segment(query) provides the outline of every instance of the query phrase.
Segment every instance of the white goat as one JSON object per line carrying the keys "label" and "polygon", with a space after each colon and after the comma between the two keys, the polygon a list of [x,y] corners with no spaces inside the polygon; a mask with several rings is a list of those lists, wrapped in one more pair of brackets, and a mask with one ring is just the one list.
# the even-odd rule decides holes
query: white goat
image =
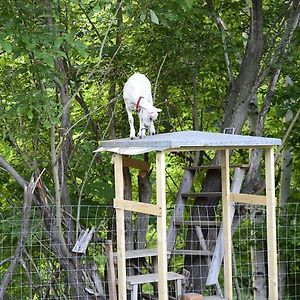
{"label": "white goat", "polygon": [[148,78],[144,75],[140,73],[134,73],[127,81],[124,86],[123,93],[123,97],[125,102],[126,108],[128,114],[128,118],[130,126],[130,138],[133,139],[135,138],[134,120],[132,114],[134,110],[138,112],[140,126],[139,127],[138,137],[143,138],[145,135],[145,131],[148,129],[149,134],[151,135],[155,134],[155,128],[153,122],[158,118],[158,113],[162,110],[153,106],[153,100],[151,90],[151,84]]}

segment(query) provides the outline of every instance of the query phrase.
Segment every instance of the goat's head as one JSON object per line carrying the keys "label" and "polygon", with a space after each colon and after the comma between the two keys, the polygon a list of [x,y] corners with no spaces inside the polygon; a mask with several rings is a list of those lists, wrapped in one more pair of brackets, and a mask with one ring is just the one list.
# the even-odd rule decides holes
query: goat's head
{"label": "goat's head", "polygon": [[139,116],[142,124],[145,129],[147,129],[151,126],[152,122],[156,120],[158,116],[158,113],[162,111],[161,109],[154,107],[151,110],[143,109],[139,112]]}

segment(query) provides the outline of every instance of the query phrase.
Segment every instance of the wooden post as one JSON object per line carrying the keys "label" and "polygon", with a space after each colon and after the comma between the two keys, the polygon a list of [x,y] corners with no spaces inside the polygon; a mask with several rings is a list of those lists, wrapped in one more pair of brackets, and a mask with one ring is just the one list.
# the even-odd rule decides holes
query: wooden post
{"label": "wooden post", "polygon": [[221,167],[222,189],[222,199],[223,213],[222,213],[224,233],[224,282],[225,290],[224,294],[226,299],[232,300],[233,296],[232,291],[232,238],[231,231],[230,196],[230,181],[229,158],[229,150],[227,149],[225,150],[221,150]]}
{"label": "wooden post", "polygon": [[157,205],[161,207],[161,216],[157,216],[158,247],[158,286],[159,300],[168,300],[167,272],[167,247],[166,224],[166,197],[165,190],[166,186],[165,169],[165,152],[156,152],[156,189]]}
{"label": "wooden post", "polygon": [[273,147],[265,150],[265,170],[266,192],[266,198],[267,220],[267,239],[268,261],[268,267],[269,299],[276,300],[278,299],[278,276],[277,255],[276,232],[276,209],[275,186],[275,181],[274,158],[274,151]]}
{"label": "wooden post", "polygon": [[[116,208],[117,245],[118,260],[117,258],[118,268],[118,289],[119,295],[118,300],[127,300],[126,279],[126,272],[125,249],[125,234],[124,213],[124,209]],[[124,199],[124,186],[123,171],[122,154],[115,154],[113,160],[114,164],[115,188],[115,198],[120,199]]]}
{"label": "wooden post", "polygon": [[115,268],[113,256],[112,240],[107,240],[105,244],[105,248],[107,260],[107,274],[108,282],[109,296],[109,300],[116,300],[117,296],[116,287]]}

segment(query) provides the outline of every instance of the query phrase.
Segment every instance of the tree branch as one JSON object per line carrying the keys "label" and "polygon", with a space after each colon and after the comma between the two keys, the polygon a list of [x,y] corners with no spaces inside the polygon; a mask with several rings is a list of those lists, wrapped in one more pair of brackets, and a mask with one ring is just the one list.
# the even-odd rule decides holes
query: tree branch
{"label": "tree branch", "polygon": [[24,248],[28,233],[30,214],[32,202],[34,191],[36,185],[34,181],[33,176],[28,185],[24,185],[24,199],[23,214],[21,227],[20,236],[16,250],[15,255],[1,282],[0,289],[0,300],[4,299],[5,290],[11,279],[14,273],[15,269],[20,261],[22,253]]}
{"label": "tree branch", "polygon": [[58,230],[58,234],[62,247],[64,254],[67,257],[71,256],[70,255],[69,251],[66,245],[65,239],[63,234],[62,223],[62,218],[61,197],[61,192],[59,180],[59,176],[58,159],[56,152],[55,146],[55,142],[54,138],[55,132],[54,125],[52,125],[51,130],[51,157],[53,176],[54,180],[55,192],[56,214],[56,225]]}
{"label": "tree branch", "polygon": [[227,69],[227,73],[230,84],[232,84],[233,80],[234,80],[232,72],[231,63],[229,58],[227,42],[226,35],[227,32],[228,34],[228,29],[226,25],[218,13],[215,11],[213,1],[211,0],[206,0],[206,1],[211,12],[214,18],[216,24],[221,34],[222,41],[224,52],[225,61]]}
{"label": "tree branch", "polygon": [[266,68],[260,72],[258,82],[259,87],[260,85],[269,74],[276,64],[277,68],[280,62],[280,66],[283,62],[283,58],[285,53],[286,53],[295,29],[299,21],[300,13],[300,1],[298,0],[293,2],[290,9],[290,11],[291,11],[289,19],[287,21],[287,25],[285,30],[280,41],[277,46]]}
{"label": "tree branch", "polygon": [[16,180],[24,190],[27,184],[26,180],[7,162],[3,156],[0,156],[0,166],[1,166]]}
{"label": "tree branch", "polygon": [[[280,153],[284,147],[288,137],[290,133],[300,116],[300,109],[298,109],[298,110],[290,125],[285,134],[282,140],[282,144],[279,147],[275,155],[275,163],[277,163],[280,156]],[[296,100],[299,101],[300,99]]]}

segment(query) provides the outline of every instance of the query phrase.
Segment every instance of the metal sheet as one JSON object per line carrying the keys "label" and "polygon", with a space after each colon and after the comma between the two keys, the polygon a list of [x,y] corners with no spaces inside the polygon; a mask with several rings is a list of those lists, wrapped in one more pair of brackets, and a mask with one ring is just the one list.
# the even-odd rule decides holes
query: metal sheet
{"label": "metal sheet", "polygon": [[127,155],[140,154],[155,151],[171,151],[175,149],[178,151],[179,149],[185,150],[198,148],[201,149],[211,148],[215,149],[234,148],[251,148],[268,147],[281,144],[281,139],[263,137],[249,136],[227,134],[196,131],[182,131],[180,132],[166,133],[148,136],[142,139],[138,138],[132,140],[127,138],[103,141],[100,146],[101,147],[94,152],[107,151],[122,154],[129,154]]}

